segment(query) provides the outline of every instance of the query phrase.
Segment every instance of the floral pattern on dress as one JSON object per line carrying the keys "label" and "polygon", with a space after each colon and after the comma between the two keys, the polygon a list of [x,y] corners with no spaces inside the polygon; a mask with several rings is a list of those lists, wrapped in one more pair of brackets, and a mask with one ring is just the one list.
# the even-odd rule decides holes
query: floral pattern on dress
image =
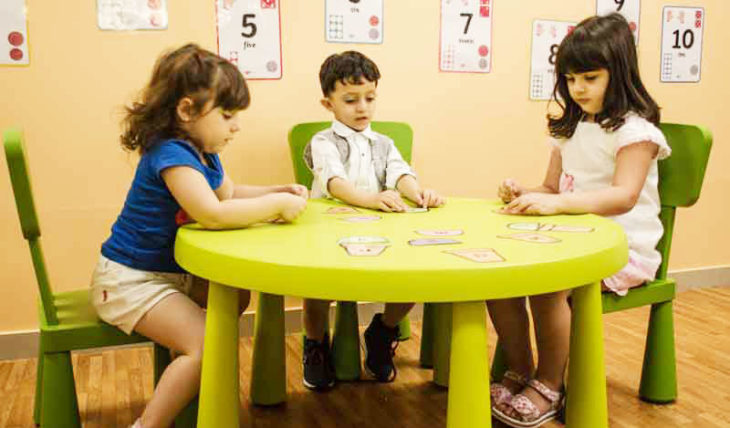
{"label": "floral pattern on dress", "polygon": [[559,187],[559,193],[570,193],[574,192],[574,176],[571,175],[564,172],[563,171],[560,178]]}

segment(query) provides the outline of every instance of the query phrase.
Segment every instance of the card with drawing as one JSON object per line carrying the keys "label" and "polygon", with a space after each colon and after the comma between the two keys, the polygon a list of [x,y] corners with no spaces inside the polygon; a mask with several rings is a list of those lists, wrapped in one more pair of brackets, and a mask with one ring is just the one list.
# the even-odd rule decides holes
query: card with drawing
{"label": "card with drawing", "polygon": [[467,249],[447,250],[443,253],[451,254],[477,263],[487,263],[502,262],[506,260],[492,248],[476,248],[472,249]]}
{"label": "card with drawing", "polygon": [[497,235],[498,238],[506,239],[510,239],[528,242],[544,244],[555,243],[561,242],[560,239],[545,235],[537,233],[524,232],[526,233],[518,233],[507,235]]}
{"label": "card with drawing", "polygon": [[461,235],[465,232],[461,229],[423,229],[419,230],[416,230],[415,233],[425,236],[456,236]]}
{"label": "card with drawing", "polygon": [[417,239],[413,239],[408,241],[409,244],[413,246],[423,246],[438,245],[457,244],[461,244],[462,242],[454,239],[446,238],[421,238]]}

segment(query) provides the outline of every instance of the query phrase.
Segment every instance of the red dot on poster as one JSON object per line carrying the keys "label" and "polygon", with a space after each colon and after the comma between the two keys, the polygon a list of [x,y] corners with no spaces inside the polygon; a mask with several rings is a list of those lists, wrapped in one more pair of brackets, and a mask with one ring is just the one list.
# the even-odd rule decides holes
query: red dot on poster
{"label": "red dot on poster", "polygon": [[697,19],[701,18],[702,16],[702,12],[700,11],[696,11],[696,14],[695,15]]}
{"label": "red dot on poster", "polygon": [[370,17],[369,21],[371,26],[377,26],[379,23],[379,18],[376,16],[374,15]]}
{"label": "red dot on poster", "polygon": [[633,21],[629,23],[629,26],[632,32],[635,32],[637,27],[636,23]]}
{"label": "red dot on poster", "polygon": [[14,31],[10,33],[9,32],[8,39],[9,43],[14,46],[20,46],[23,42],[24,39],[22,34],[20,32]]}
{"label": "red dot on poster", "polygon": [[489,51],[488,47],[485,45],[481,45],[480,47],[479,45],[478,51],[479,55],[483,57],[487,56]]}
{"label": "red dot on poster", "polygon": [[23,57],[23,51],[17,48],[12,48],[14,49],[11,49],[9,54],[11,59],[15,60],[17,61],[22,59]]}

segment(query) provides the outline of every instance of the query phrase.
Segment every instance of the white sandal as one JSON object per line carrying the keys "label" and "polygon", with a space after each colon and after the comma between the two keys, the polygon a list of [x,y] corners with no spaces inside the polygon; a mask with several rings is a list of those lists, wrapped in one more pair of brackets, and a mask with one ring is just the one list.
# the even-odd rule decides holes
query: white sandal
{"label": "white sandal", "polygon": [[550,407],[542,414],[539,409],[528,397],[523,394],[516,394],[508,404],[520,415],[516,418],[506,414],[497,408],[493,408],[493,414],[495,418],[512,427],[521,428],[534,428],[558,417],[564,406],[564,394],[552,390],[536,379],[532,379],[526,385],[534,390],[550,403]]}
{"label": "white sandal", "polygon": [[[500,382],[493,382],[490,386],[490,391],[491,407],[494,408],[499,405],[510,402],[513,397],[513,393],[505,385]],[[519,385],[521,390],[527,385],[529,378],[511,370],[507,370],[503,375],[503,377],[508,379]]]}

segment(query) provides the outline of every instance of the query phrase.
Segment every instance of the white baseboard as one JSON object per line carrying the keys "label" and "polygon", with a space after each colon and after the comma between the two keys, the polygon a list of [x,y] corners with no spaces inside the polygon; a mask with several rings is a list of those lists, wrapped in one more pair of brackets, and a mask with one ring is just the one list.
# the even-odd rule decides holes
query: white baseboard
{"label": "white baseboard", "polygon": [[[667,275],[674,278],[678,285],[678,293],[692,289],[717,286],[730,286],[730,266],[710,267],[672,271]],[[28,330],[4,333],[0,333],[0,360],[6,360],[36,357],[38,350],[38,330]],[[301,332],[302,307],[292,307],[285,310],[285,334],[292,334]],[[382,311],[383,304],[362,302],[358,304],[359,325],[367,325],[374,314]],[[245,313],[241,318],[239,327],[240,335],[244,337],[252,336],[254,332],[254,325],[255,313],[251,311]],[[422,318],[422,305],[418,303],[409,316],[411,320],[419,322]],[[330,325],[334,327],[334,318],[335,310],[334,305],[330,311]],[[97,352],[97,349],[87,352]]]}

